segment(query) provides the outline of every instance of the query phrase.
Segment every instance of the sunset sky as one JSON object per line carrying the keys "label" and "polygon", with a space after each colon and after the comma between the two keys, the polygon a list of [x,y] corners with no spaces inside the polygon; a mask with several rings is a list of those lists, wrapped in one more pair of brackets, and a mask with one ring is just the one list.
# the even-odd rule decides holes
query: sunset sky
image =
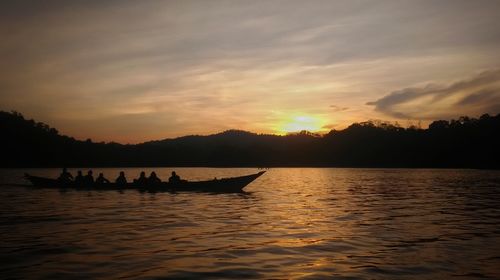
{"label": "sunset sky", "polygon": [[240,0],[212,1],[13,1],[0,2],[0,110],[13,110],[57,128],[61,133],[83,139],[132,143],[192,134],[208,134],[230,129],[240,129],[261,133],[283,133],[304,129],[323,132],[343,128],[354,122],[375,119],[397,121],[403,125],[437,119],[500,113],[500,1],[434,1],[244,1]]}

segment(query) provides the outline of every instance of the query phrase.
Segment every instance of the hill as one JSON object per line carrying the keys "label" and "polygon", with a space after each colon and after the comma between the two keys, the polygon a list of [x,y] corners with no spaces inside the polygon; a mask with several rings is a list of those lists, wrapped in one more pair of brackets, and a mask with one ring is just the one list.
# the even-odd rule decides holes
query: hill
{"label": "hill", "polygon": [[0,147],[2,154],[0,166],[8,167],[145,166],[253,166],[262,167],[285,166],[381,167],[491,168],[500,168],[500,114],[494,116],[484,115],[477,119],[465,117],[449,121],[441,120],[433,122],[428,129],[404,128],[386,123],[366,122],[353,124],[344,130],[333,130],[322,136],[304,132],[284,136],[255,134],[250,132],[231,130],[209,136],[187,136],[132,145],[124,145],[117,143],[95,143],[90,140],[80,141],[68,136],[60,135],[57,130],[43,123],[25,119],[19,112],[0,112]]}

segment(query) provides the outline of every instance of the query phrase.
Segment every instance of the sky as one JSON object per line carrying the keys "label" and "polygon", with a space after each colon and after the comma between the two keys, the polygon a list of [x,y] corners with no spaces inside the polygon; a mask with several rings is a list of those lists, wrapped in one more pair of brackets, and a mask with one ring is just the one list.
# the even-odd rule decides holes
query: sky
{"label": "sky", "polygon": [[457,0],[329,1],[245,1],[241,0],[117,1],[33,1],[0,1],[0,110],[17,111],[30,118],[47,123],[62,133],[80,139],[134,143],[195,134],[210,134],[232,129],[279,134],[305,129],[318,132],[344,128],[355,122],[374,120],[396,121],[403,125],[420,123],[424,126],[433,120],[500,113],[500,0],[465,1]]}

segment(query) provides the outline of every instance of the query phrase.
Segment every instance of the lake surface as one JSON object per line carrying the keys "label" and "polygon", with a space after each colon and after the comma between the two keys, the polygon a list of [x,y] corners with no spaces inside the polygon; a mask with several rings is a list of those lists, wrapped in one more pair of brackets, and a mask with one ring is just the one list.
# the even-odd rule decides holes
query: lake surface
{"label": "lake surface", "polygon": [[[186,193],[143,193],[136,191],[62,191],[49,189],[37,190],[15,185],[25,183],[22,177],[23,172],[56,177],[59,169],[0,170],[0,275],[5,279],[110,279],[254,278],[277,279],[432,279],[453,278],[464,279],[485,278],[500,279],[500,171],[472,170],[278,168],[272,169],[245,188],[246,193],[228,194]],[[253,174],[257,169],[175,168],[182,178],[196,180]],[[120,170],[125,170],[128,179],[137,176],[142,169],[94,169],[114,179]],[[165,180],[173,168],[155,168],[160,177]]]}

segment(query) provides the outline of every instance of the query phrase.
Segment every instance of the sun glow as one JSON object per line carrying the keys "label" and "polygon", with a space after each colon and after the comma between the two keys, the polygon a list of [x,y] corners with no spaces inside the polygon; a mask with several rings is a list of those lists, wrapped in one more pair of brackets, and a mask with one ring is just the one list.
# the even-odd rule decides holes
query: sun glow
{"label": "sun glow", "polygon": [[321,118],[310,116],[299,115],[297,116],[292,116],[283,121],[281,125],[277,129],[279,133],[283,134],[303,131],[304,130],[311,132],[321,132],[325,130],[324,126],[326,125],[326,121]]}

